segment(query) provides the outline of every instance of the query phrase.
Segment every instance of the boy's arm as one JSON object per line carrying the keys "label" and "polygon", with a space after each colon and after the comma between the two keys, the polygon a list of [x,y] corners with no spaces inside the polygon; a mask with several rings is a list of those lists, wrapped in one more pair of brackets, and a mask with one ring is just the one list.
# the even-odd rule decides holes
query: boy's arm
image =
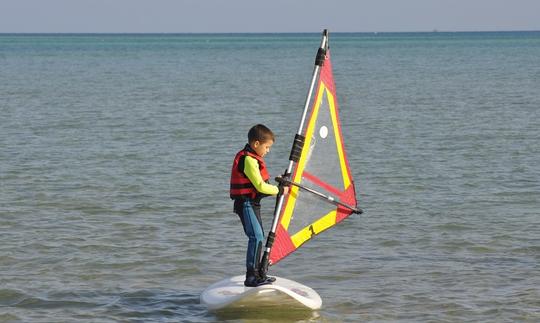
{"label": "boy's arm", "polygon": [[244,173],[248,178],[254,186],[257,191],[264,194],[269,195],[274,195],[278,194],[279,190],[278,186],[272,185],[265,182],[262,178],[260,172],[258,163],[256,159],[249,156],[245,156],[244,163]]}

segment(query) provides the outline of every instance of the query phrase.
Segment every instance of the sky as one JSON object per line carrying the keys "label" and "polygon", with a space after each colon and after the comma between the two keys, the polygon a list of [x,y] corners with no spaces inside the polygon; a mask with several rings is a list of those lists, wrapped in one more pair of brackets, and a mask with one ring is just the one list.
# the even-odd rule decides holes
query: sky
{"label": "sky", "polygon": [[540,30],[540,0],[0,0],[0,33],[185,33],[286,32],[318,32],[326,28],[334,32],[396,32],[419,31],[495,31],[518,30]]}

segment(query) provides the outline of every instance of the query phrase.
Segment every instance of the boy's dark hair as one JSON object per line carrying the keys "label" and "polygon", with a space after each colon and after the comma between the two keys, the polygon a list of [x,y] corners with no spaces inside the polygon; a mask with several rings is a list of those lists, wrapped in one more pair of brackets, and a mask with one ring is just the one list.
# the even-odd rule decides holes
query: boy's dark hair
{"label": "boy's dark hair", "polygon": [[250,129],[248,133],[248,142],[251,143],[255,141],[264,142],[268,141],[269,140],[275,141],[273,132],[267,127],[261,124],[257,124]]}

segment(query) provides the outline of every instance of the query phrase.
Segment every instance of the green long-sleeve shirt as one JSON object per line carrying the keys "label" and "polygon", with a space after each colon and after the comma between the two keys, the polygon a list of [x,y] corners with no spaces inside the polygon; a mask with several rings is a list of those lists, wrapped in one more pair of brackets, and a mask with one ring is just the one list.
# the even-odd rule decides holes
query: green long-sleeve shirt
{"label": "green long-sleeve shirt", "polygon": [[248,178],[251,182],[257,191],[263,194],[270,195],[274,195],[278,194],[279,190],[277,186],[266,183],[262,178],[260,173],[258,161],[254,158],[250,156],[245,156],[244,163],[244,173]]}

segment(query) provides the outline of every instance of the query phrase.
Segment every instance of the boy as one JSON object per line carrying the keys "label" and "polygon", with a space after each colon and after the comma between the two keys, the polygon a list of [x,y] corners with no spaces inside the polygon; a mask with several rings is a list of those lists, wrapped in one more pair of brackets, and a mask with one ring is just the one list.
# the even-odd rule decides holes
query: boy
{"label": "boy", "polygon": [[230,196],[234,201],[234,212],[240,217],[245,233],[249,239],[246,257],[246,277],[244,286],[253,287],[272,283],[276,278],[266,276],[262,277],[259,271],[264,236],[260,214],[260,199],[270,195],[285,194],[289,191],[288,187],[271,185],[268,181],[270,177],[263,158],[269,151],[274,142],[274,135],[271,130],[262,124],[257,124],[250,129],[248,135],[248,142],[243,149],[236,154],[231,171]]}

